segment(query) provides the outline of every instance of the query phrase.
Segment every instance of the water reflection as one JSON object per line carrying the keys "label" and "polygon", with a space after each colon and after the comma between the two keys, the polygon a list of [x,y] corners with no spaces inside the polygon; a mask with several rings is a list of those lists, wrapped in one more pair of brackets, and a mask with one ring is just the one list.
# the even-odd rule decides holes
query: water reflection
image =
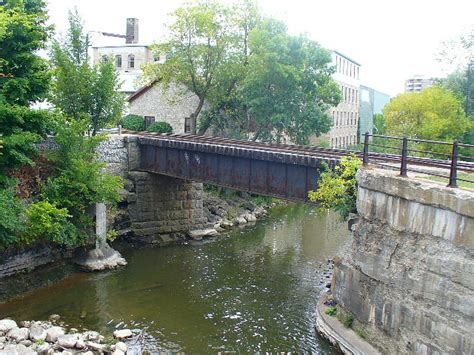
{"label": "water reflection", "polygon": [[0,306],[0,316],[9,316],[19,319],[45,319],[51,313],[61,314],[68,323],[109,332],[122,321],[129,327],[148,327],[148,331],[158,342],[148,345],[170,350],[182,350],[193,353],[204,353],[217,350],[236,351],[284,351],[332,353],[331,349],[314,334],[314,309],[319,288],[318,284],[326,259],[335,254],[347,238],[346,227],[330,215],[319,216],[309,206],[295,205],[273,211],[268,219],[251,227],[236,231],[211,243],[155,249],[128,249],[121,251],[130,263],[126,268],[118,271],[98,274],[76,274],[50,287],[33,292],[20,299]]}

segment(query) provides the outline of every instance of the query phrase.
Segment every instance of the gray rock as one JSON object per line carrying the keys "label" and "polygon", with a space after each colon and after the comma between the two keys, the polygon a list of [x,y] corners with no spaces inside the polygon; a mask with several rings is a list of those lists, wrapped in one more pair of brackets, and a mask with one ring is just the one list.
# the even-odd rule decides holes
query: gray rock
{"label": "gray rock", "polygon": [[118,339],[122,339],[130,337],[134,334],[132,332],[130,329],[120,329],[122,330],[117,330],[113,332],[114,337]]}
{"label": "gray rock", "polygon": [[88,331],[84,333],[83,334],[85,339],[88,340],[92,341],[96,341],[100,338],[100,334],[98,332],[94,331]]}
{"label": "gray rock", "polygon": [[258,219],[252,214],[248,213],[249,214],[244,215],[244,219],[245,218],[247,222],[254,222]]}
{"label": "gray rock", "polygon": [[51,342],[53,343],[57,341],[58,337],[65,334],[65,332],[63,328],[58,326],[54,326],[46,330],[46,341]]}
{"label": "gray rock", "polygon": [[47,343],[43,343],[45,344],[38,345],[36,348],[36,351],[39,353],[46,353],[51,349],[51,345]]}
{"label": "gray rock", "polygon": [[242,225],[247,223],[247,221],[243,216],[239,216],[234,219],[234,224],[238,225]]}
{"label": "gray rock", "polygon": [[112,355],[124,355],[126,354],[122,351],[120,350],[116,350],[112,352]]}
{"label": "gray rock", "polygon": [[29,355],[38,354],[33,349],[29,348],[24,345],[20,344],[9,344],[5,346],[3,350],[0,350],[0,355]]}
{"label": "gray rock", "polygon": [[46,331],[41,325],[37,324],[33,324],[29,329],[30,335],[29,334],[30,339],[34,342],[36,342],[39,340],[45,340],[46,338]]}
{"label": "gray rock", "polygon": [[49,316],[49,320],[53,322],[57,321],[61,318],[60,315],[56,314],[52,314]]}
{"label": "gray rock", "polygon": [[86,348],[86,346],[85,342],[83,338],[79,336],[77,341],[75,345],[76,348],[78,349],[82,349]]}
{"label": "gray rock", "polygon": [[29,333],[29,329],[27,328],[13,328],[7,333],[7,337],[18,342],[28,339]]}
{"label": "gray rock", "polygon": [[92,350],[94,351],[103,352],[106,347],[105,345],[96,343],[94,342],[86,342],[87,347]]}
{"label": "gray rock", "polygon": [[128,346],[123,342],[119,342],[115,344],[116,350],[119,350],[125,353],[127,352],[128,348]]}
{"label": "gray rock", "polygon": [[27,339],[25,340],[20,341],[20,345],[21,344],[27,347],[29,347],[34,343],[30,340]]}
{"label": "gray rock", "polygon": [[57,342],[61,347],[68,348],[74,348],[78,339],[78,336],[75,334],[66,334],[58,337]]}
{"label": "gray rock", "polygon": [[17,327],[17,323],[15,321],[8,319],[3,319],[1,320],[0,321],[0,332],[6,333],[12,329]]}
{"label": "gray rock", "polygon": [[218,232],[213,228],[208,228],[210,229],[205,229],[193,230],[188,232],[189,237],[190,237],[195,240],[200,240],[204,237],[214,236],[218,235]]}
{"label": "gray rock", "polygon": [[225,229],[231,229],[229,228],[233,227],[233,223],[230,221],[226,219],[225,219],[220,222],[220,226]]}

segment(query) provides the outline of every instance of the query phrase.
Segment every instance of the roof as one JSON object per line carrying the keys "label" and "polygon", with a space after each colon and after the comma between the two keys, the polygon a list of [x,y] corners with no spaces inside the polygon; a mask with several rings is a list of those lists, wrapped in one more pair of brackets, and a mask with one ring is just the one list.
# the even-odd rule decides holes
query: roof
{"label": "roof", "polygon": [[146,85],[139,89],[127,98],[128,102],[132,102],[152,88],[158,81],[159,80],[155,80],[150,83]]}
{"label": "roof", "polygon": [[96,49],[103,48],[115,48],[134,47],[143,47],[147,48],[151,46],[148,44],[134,44],[130,43],[131,44],[108,45],[98,46],[94,46],[91,48],[98,48]]}
{"label": "roof", "polygon": [[348,56],[336,50],[333,50],[333,52],[340,56],[345,58],[345,59],[350,61],[355,64],[359,66],[361,66],[361,64],[352,59]]}

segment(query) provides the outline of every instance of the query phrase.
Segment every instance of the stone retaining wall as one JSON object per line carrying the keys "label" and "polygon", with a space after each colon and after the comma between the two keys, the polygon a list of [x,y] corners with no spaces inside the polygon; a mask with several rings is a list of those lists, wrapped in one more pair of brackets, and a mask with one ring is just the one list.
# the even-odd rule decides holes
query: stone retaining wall
{"label": "stone retaining wall", "polygon": [[372,343],[385,353],[439,354],[469,354],[474,352],[474,264],[474,192],[446,188],[436,184],[397,177],[389,172],[363,169],[358,174],[358,207],[359,221],[353,228],[353,241],[351,254],[347,258],[337,261],[335,267],[333,292],[340,305],[354,314],[359,321],[366,325],[366,330]]}

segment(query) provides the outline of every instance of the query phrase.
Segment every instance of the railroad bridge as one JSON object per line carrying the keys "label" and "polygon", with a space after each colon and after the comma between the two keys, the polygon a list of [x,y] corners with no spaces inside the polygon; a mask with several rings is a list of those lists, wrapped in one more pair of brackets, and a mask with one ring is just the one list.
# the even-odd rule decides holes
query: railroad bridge
{"label": "railroad bridge", "polygon": [[456,169],[474,172],[474,165],[470,163],[428,158],[416,158],[408,155],[406,137],[403,143],[404,153],[400,155],[368,152],[369,142],[366,136],[364,153],[347,150],[305,146],[252,142],[213,137],[177,134],[166,135],[123,131],[124,135],[113,136],[101,149],[102,159],[107,162],[109,171],[125,178],[127,191],[125,203],[130,222],[130,227],[136,234],[149,235],[164,233],[180,232],[203,227],[207,221],[203,214],[202,183],[208,183],[243,191],[295,201],[308,201],[308,191],[317,189],[320,172],[324,165],[335,166],[343,156],[355,154],[364,159],[364,162],[396,169],[399,164],[402,176],[408,171],[408,163],[447,169],[451,168],[450,185],[456,184]]}

